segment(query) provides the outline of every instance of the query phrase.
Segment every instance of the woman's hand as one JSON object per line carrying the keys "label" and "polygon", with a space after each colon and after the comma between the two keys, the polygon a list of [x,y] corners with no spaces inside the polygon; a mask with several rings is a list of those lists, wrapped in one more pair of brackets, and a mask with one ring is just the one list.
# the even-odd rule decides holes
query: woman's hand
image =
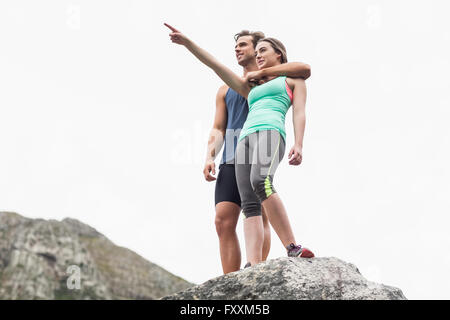
{"label": "woman's hand", "polygon": [[186,46],[189,42],[190,40],[183,34],[178,30],[166,23],[163,24],[173,32],[169,34],[172,42],[175,43]]}
{"label": "woman's hand", "polygon": [[299,145],[294,145],[291,149],[288,156],[289,162],[290,165],[294,165],[296,166],[301,164],[302,160],[302,147],[298,146]]}
{"label": "woman's hand", "polygon": [[246,81],[250,87],[253,87],[262,84],[266,81],[266,78],[260,70],[258,71],[256,71],[248,72],[245,78]]}

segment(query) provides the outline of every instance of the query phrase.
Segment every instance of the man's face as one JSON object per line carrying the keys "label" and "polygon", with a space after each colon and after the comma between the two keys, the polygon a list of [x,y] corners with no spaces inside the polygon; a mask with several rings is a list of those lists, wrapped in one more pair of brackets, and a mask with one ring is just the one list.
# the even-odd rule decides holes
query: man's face
{"label": "man's face", "polygon": [[242,36],[236,41],[235,50],[236,56],[238,64],[242,66],[245,66],[250,63],[255,61],[255,51],[253,46],[252,37],[253,36]]}

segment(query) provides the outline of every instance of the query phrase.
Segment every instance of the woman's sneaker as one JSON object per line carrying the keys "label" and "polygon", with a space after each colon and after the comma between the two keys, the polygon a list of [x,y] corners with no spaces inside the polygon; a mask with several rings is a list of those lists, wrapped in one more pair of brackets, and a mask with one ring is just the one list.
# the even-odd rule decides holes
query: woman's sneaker
{"label": "woman's sneaker", "polygon": [[287,251],[288,257],[296,257],[309,258],[313,258],[314,256],[313,252],[306,248],[305,248],[300,245],[297,246],[292,243],[285,248],[289,251]]}

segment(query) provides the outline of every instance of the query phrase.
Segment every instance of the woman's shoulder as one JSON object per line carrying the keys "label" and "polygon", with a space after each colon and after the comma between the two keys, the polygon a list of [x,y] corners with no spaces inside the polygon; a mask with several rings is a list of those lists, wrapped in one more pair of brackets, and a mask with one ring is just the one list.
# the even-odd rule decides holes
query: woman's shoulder
{"label": "woman's shoulder", "polygon": [[289,86],[293,90],[295,88],[296,84],[300,84],[305,83],[305,79],[301,78],[296,78],[286,77],[286,81]]}

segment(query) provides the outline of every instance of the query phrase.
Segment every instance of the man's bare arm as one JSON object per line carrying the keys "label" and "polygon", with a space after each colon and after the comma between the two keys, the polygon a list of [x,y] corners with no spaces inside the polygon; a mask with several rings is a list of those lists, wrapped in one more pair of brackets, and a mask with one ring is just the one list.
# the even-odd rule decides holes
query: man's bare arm
{"label": "man's bare arm", "polygon": [[194,56],[204,64],[213,70],[226,84],[246,99],[251,88],[242,78],[236,74],[230,69],[220,62],[217,59],[204,49],[199,46],[190,39],[185,35],[178,30],[171,26],[165,23],[164,25],[168,27],[172,32],[170,35],[172,42],[185,46]]}
{"label": "man's bare arm", "polygon": [[292,78],[301,78],[305,80],[310,77],[311,73],[311,67],[307,64],[299,62],[293,62],[289,63],[286,63],[255,71],[247,73],[246,77],[246,81],[251,85],[258,84],[260,80],[264,81],[271,77],[286,76]]}
{"label": "man's bare arm", "polygon": [[307,64],[299,62],[289,62],[291,63],[286,63],[259,70],[263,76],[285,76],[293,78],[301,78],[306,79],[310,77],[311,73],[311,67]]}
{"label": "man's bare arm", "polygon": [[225,85],[218,90],[216,97],[216,109],[213,127],[210,132],[207,149],[205,164],[203,171],[206,181],[212,181],[217,179],[209,173],[215,174],[215,163],[214,161],[217,155],[220,151],[223,145],[224,141],[224,137],[226,132],[227,118],[227,112],[225,100],[225,96],[228,89],[229,88]]}

